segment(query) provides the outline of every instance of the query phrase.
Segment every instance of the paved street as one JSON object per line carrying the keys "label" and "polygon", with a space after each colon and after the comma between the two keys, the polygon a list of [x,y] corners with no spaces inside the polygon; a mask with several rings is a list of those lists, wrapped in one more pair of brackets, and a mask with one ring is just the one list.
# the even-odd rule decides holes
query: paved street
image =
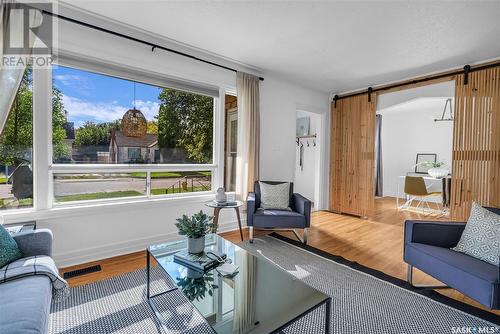
{"label": "paved street", "polygon": [[[103,192],[127,191],[131,190],[146,194],[146,178],[120,177],[109,179],[56,179],[54,183],[54,192],[55,196],[61,196],[77,194],[83,194]],[[173,178],[152,179],[152,189],[163,189],[172,187],[174,184],[177,191],[179,186],[179,182],[185,179],[181,177]],[[10,198],[12,197],[10,184],[0,184],[0,198]],[[210,181],[205,179],[194,179],[194,186],[197,187],[203,185],[210,188]],[[190,178],[188,181],[188,189],[192,187]]]}

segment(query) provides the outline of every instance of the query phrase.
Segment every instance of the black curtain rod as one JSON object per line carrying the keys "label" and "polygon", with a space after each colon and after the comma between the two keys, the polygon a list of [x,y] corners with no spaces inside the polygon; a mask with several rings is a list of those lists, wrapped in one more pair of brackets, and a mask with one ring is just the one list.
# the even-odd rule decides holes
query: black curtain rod
{"label": "black curtain rod", "polygon": [[[234,72],[238,72],[236,69],[194,56],[189,54],[159,45],[114,31],[94,25],[84,22],[68,17],[53,13],[48,11],[42,10],[42,13],[76,24],[89,28],[110,34],[139,43],[147,45],[151,47],[151,51],[154,51],[155,49],[159,49],[195,60],[202,62],[221,68]],[[264,81],[264,77],[259,77],[259,80]]]}
{"label": "black curtain rod", "polygon": [[362,95],[367,94],[371,94],[373,93],[411,85],[443,78],[450,76],[463,74],[465,76],[464,80],[464,84],[467,85],[468,81],[468,74],[472,72],[500,66],[500,62],[474,67],[473,68],[469,65],[465,65],[463,69],[430,76],[423,78],[397,83],[390,85],[377,88],[368,87],[367,90],[343,95],[335,95],[332,101],[335,102],[341,99]]}

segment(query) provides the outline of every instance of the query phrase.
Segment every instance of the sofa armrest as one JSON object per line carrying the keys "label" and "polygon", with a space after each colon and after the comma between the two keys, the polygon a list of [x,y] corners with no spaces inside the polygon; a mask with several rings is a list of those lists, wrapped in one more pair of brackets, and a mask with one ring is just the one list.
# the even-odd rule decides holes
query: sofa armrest
{"label": "sofa armrest", "polygon": [[52,244],[53,236],[51,231],[47,229],[38,229],[31,231],[23,232],[13,235],[13,237],[24,256],[25,257],[33,256],[38,255],[43,255],[52,256]]}
{"label": "sofa armrest", "polygon": [[306,220],[306,226],[304,227],[309,227],[310,225],[311,210],[312,202],[308,199],[301,195],[295,192],[292,196],[292,202],[294,206],[294,210],[299,213],[305,216]]}
{"label": "sofa armrest", "polygon": [[249,192],[247,198],[247,226],[253,226],[253,216],[256,210],[256,206],[255,193],[253,192]]}
{"label": "sofa armrest", "polygon": [[441,222],[417,221],[407,220],[405,222],[404,239],[405,245],[413,242],[426,244],[440,247],[449,248],[456,246],[464,230],[466,223],[448,222]]}

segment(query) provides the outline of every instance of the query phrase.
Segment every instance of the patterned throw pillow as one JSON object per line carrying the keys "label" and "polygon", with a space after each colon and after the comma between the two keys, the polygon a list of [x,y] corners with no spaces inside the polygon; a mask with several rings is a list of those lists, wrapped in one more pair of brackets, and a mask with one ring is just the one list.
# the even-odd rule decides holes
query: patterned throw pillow
{"label": "patterned throw pillow", "polygon": [[261,193],[261,202],[260,207],[263,209],[270,209],[289,210],[290,193],[290,183],[287,182],[274,185],[261,182],[259,182],[260,189]]}
{"label": "patterned throw pillow", "polygon": [[482,207],[474,202],[471,209],[471,213],[460,240],[456,247],[452,248],[453,250],[464,253],[471,256],[497,266],[499,265],[500,249],[500,216]]}
{"label": "patterned throw pillow", "polygon": [[5,228],[0,224],[0,268],[1,268],[10,263],[22,257],[23,255],[18,246],[16,242],[11,236]]}

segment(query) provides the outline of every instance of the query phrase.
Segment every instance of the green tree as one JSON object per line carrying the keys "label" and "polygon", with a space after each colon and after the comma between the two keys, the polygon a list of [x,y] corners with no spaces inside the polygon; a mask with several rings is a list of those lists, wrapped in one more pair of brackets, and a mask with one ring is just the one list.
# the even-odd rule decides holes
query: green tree
{"label": "green tree", "polygon": [[213,129],[213,98],[196,94],[165,88],[160,92],[159,99],[161,103],[158,116],[156,117],[158,126],[158,139],[160,148],[180,148],[185,150],[189,159],[199,163],[208,163],[212,162]]}
{"label": "green tree", "polygon": [[24,160],[31,161],[32,135],[33,131],[32,124],[32,101],[33,97],[32,90],[32,71],[30,69],[26,70],[22,79],[17,93],[12,105],[6,122],[0,138],[0,164],[10,166],[16,166]]}
{"label": "green tree", "polygon": [[148,121],[147,124],[147,133],[150,134],[158,134],[158,125],[157,121],[153,121],[155,120],[151,121]]}
{"label": "green tree", "polygon": [[[11,166],[15,166],[24,161],[32,161],[33,127],[33,103],[32,84],[32,71],[29,67],[25,72],[22,79],[17,93],[11,108],[4,128],[0,136],[0,164]],[[65,144],[65,133],[64,126],[66,119],[61,92],[54,86],[52,99],[53,149],[55,158],[60,158],[69,156],[69,149]]]}
{"label": "green tree", "polygon": [[110,144],[112,131],[120,129],[120,119],[112,122],[99,123],[99,124],[89,121],[85,122],[80,128],[76,129],[75,136],[75,140],[74,144],[79,147],[100,146],[106,146]]}
{"label": "green tree", "polygon": [[52,104],[52,133],[53,155],[53,161],[58,161],[62,160],[71,159],[71,150],[65,142],[66,136],[66,131],[64,127],[67,121],[66,114],[63,103],[62,98],[62,92],[53,85]]}

